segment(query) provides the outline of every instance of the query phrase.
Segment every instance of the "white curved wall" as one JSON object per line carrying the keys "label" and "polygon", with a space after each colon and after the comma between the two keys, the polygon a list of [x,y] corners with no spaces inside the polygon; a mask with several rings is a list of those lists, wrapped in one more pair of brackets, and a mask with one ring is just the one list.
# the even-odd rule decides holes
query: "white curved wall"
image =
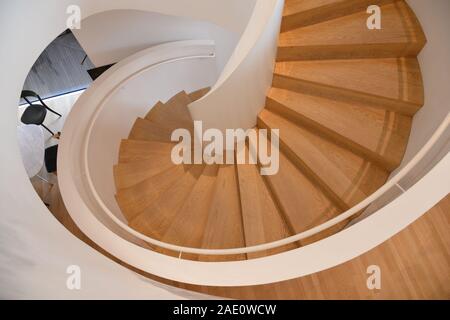
{"label": "white curved wall", "polygon": [[189,106],[192,115],[195,120],[202,120],[204,129],[214,128],[221,130],[241,128],[248,129],[255,126],[258,113],[264,108],[266,95],[271,86],[276,55],[278,38],[284,4],[284,0],[265,0],[256,2],[255,10],[237,48],[234,52],[216,84],[209,94]]}
{"label": "white curved wall", "polygon": [[238,32],[226,29],[208,21],[200,21],[185,17],[172,16],[158,13],[132,10],[115,10],[94,15],[83,20],[79,30],[72,30],[75,36],[93,63],[97,67],[118,62],[133,54],[150,47],[164,43],[183,40],[198,40],[209,39],[214,40],[216,47],[216,55],[218,70],[222,70],[235,48],[240,36]]}

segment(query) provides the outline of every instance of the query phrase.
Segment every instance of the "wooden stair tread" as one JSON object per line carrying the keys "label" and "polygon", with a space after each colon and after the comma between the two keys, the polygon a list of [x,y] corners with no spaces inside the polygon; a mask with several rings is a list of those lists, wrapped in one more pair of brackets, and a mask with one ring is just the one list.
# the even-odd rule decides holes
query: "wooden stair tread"
{"label": "wooden stair tread", "polygon": [[284,17],[302,12],[306,12],[310,10],[317,9],[323,9],[325,6],[342,2],[345,2],[345,0],[286,0],[283,12],[283,17]]}
{"label": "wooden stair tread", "polygon": [[161,240],[173,221],[180,209],[192,190],[205,167],[202,165],[192,165],[187,172],[179,178],[167,189],[163,192],[159,193],[157,198],[153,199],[149,205],[134,218],[130,222],[130,226],[136,230],[150,237]]}
{"label": "wooden stair tread", "polygon": [[[202,240],[208,218],[212,198],[219,168],[218,165],[206,165],[202,173],[185,202],[177,214],[173,222],[167,230],[162,239],[164,242],[187,247],[200,248],[202,244]],[[190,255],[191,259],[196,259],[195,256]]]}
{"label": "wooden stair tread", "polygon": [[383,5],[392,2],[396,0],[286,0],[283,15],[282,32],[296,28],[317,23],[355,13],[356,12],[365,10],[370,5]]}
{"label": "wooden stair tread", "polygon": [[163,102],[159,101],[147,112],[147,113],[145,117],[146,120],[151,120],[150,117],[153,114],[159,114],[163,112],[164,112],[165,105]]}
{"label": "wooden stair tread", "polygon": [[[283,239],[292,235],[291,231],[279,211],[261,175],[257,165],[244,164],[246,165],[237,165],[238,179],[241,203],[245,241],[246,246],[254,246]],[[255,258],[270,255],[296,248],[295,244],[286,247],[273,250],[247,254],[247,258]]]}
{"label": "wooden stair tread", "polygon": [[132,162],[120,163],[114,166],[114,175],[116,187],[118,190],[128,188],[145,180],[163,171],[175,166],[172,161],[170,154],[161,154],[148,155],[147,159]]}
{"label": "wooden stair tread", "polygon": [[191,100],[186,92],[182,91],[173,97],[162,106],[160,105],[156,108],[151,109],[149,113],[145,117],[146,120],[150,120],[154,122],[162,125],[167,128],[172,132],[177,129],[182,128],[191,130],[193,126],[193,122],[188,108],[187,107]]}
{"label": "wooden stair tread", "polygon": [[[204,234],[202,241],[202,248],[213,249],[225,249],[245,247],[245,243],[242,222],[242,218],[236,169],[234,165],[220,165],[214,192],[212,199]],[[236,255],[232,256],[201,256],[200,261],[217,261],[242,260],[247,257],[244,255]]]}
{"label": "wooden stair tread", "polygon": [[342,210],[336,207],[334,203],[324,195],[324,193],[301,171],[282,153],[280,153],[280,165],[278,173],[274,175],[265,177],[270,188],[290,227],[296,234],[307,230],[322,223],[339,214]]}
{"label": "wooden stair tread", "polygon": [[282,33],[279,39],[278,61],[319,59],[378,58],[416,56],[427,42],[417,19],[404,0],[381,6],[382,14],[382,30],[371,30],[366,27],[368,16],[365,10],[349,15]]}
{"label": "wooden stair tread", "polygon": [[391,171],[395,169],[403,159],[411,127],[412,118],[382,109],[372,107],[363,103],[351,103],[298,93],[282,89],[272,88],[268,95],[266,107],[270,110],[279,114],[292,121],[298,121],[303,125],[307,126],[335,141],[340,142],[353,151],[357,151]]}
{"label": "wooden stair tread", "polygon": [[155,141],[162,142],[171,142],[171,136],[172,132],[169,128],[157,123],[140,118],[138,118],[132,128],[128,138],[131,140]]}
{"label": "wooden stair tread", "polygon": [[273,86],[279,88],[336,99],[352,101],[363,101],[371,104],[375,107],[385,108],[411,115],[415,113],[424,103],[424,89],[419,65],[416,58],[409,58],[391,59],[386,59],[325,60],[313,61],[280,62],[276,64],[275,74]]}
{"label": "wooden stair tread", "polygon": [[336,196],[333,200],[338,200],[342,201],[340,205],[344,204],[349,208],[360,202],[375,191],[385,183],[388,177],[388,173],[372,163],[361,157],[319,136],[314,134],[302,127],[298,126],[276,114],[264,109],[260,114],[258,118],[258,126],[264,128],[280,129],[280,147],[297,166],[306,172],[308,176],[314,178],[316,183],[331,197]]}
{"label": "wooden stair tread", "polygon": [[149,159],[151,159],[155,156],[163,156],[170,155],[173,148],[175,144],[171,143],[152,141],[134,140],[126,139],[121,142],[119,154],[119,163],[123,163],[134,162]]}
{"label": "wooden stair tread", "polygon": [[203,88],[196,91],[192,92],[188,95],[192,103],[193,102],[198,100],[207,94],[211,89],[210,87],[205,87],[207,88]]}
{"label": "wooden stair tread", "polygon": [[164,192],[186,174],[186,168],[182,166],[172,166],[172,167],[159,173],[128,188],[117,190],[116,199],[122,211],[125,215],[128,221],[130,221],[150,205]]}

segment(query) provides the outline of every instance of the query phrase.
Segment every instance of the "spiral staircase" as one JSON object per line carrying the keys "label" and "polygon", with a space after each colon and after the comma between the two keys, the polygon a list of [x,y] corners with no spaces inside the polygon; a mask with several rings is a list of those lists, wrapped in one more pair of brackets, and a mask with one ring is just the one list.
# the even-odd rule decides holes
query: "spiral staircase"
{"label": "spiral staircase", "polygon": [[[6,77],[0,78],[0,88],[5,105],[1,138],[5,151],[0,173],[1,232],[0,251],[0,295],[5,298],[157,298],[196,298],[194,291],[213,296],[247,299],[436,299],[449,298],[448,283],[449,247],[448,224],[450,173],[448,94],[446,90],[449,43],[442,40],[442,30],[448,30],[449,2],[436,0],[431,5],[420,0],[393,1],[331,0],[262,0],[236,1],[186,0],[186,6],[179,6],[179,0],[154,1],[124,0],[102,2],[83,0],[62,0],[41,6],[25,0],[8,3],[0,13],[6,28],[0,28],[0,36],[6,49],[0,52]],[[186,18],[212,23],[211,27],[221,34],[193,34],[183,41],[165,41],[121,58],[80,96],[65,120],[58,151],[58,183],[51,190],[47,208],[37,196],[25,174],[16,142],[17,94],[38,54],[67,26],[63,15],[70,4],[82,8],[84,22],[119,13],[125,20],[130,10],[171,16],[180,23]],[[175,144],[169,138],[174,129],[185,128],[192,132],[193,120],[202,120],[205,128],[235,128],[277,129],[281,144],[280,169],[275,176],[261,176],[261,165],[174,165],[169,156]],[[69,264],[82,268],[82,291],[66,290]],[[382,30],[367,30],[368,6],[380,5]],[[368,270],[375,265],[382,269],[382,291],[367,288]],[[239,35],[226,49],[222,46],[232,31]],[[24,33],[29,34],[33,44],[16,41]],[[416,57],[426,42],[415,13],[428,37],[427,48]],[[17,24],[25,12],[32,12],[23,23]],[[146,25],[159,24],[153,18],[145,21]],[[10,64],[21,51],[19,64]],[[61,19],[40,19],[47,14]],[[127,39],[115,37],[123,47]],[[132,31],[136,24],[134,20],[126,31]]]}
{"label": "spiral staircase", "polygon": [[[165,243],[192,248],[211,249],[227,249],[253,246],[283,239],[310,229],[331,219],[359,203],[381,187],[403,159],[411,128],[412,118],[424,103],[424,92],[420,68],[416,57],[426,43],[425,36],[414,14],[404,1],[382,0],[313,0],[286,0],[272,87],[268,92],[265,107],[254,121],[258,129],[279,129],[280,147],[280,171],[272,176],[260,176],[259,165],[174,165],[171,159],[173,129],[183,128],[193,132],[193,122],[188,105],[208,94],[209,88],[190,93],[182,91],[164,103],[160,102],[151,108],[145,118],[137,118],[126,140],[121,141],[118,163],[114,169],[117,202],[130,227],[142,234]],[[153,246],[157,252],[184,259],[210,262],[254,259],[298,248],[332,235],[346,227],[355,216],[316,235],[282,247],[261,252],[218,256],[184,254]],[[367,30],[367,6],[379,4],[382,10],[382,30]]]}

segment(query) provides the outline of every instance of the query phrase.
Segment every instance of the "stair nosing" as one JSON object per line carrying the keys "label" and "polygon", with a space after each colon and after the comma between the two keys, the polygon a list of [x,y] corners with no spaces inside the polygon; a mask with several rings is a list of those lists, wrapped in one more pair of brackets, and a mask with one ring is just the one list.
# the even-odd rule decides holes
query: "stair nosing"
{"label": "stair nosing", "polygon": [[[344,88],[318,82],[297,78],[280,73],[274,71],[274,78],[272,86],[276,88],[302,93],[304,93],[316,96],[321,96],[317,94],[303,92],[303,90],[299,91],[291,90],[282,86],[277,86],[276,81],[277,77],[309,86],[312,86],[326,90],[334,90],[335,92],[341,92],[340,98],[345,101],[349,101],[348,95],[356,99],[363,99],[364,102],[373,107],[385,110],[389,110],[408,116],[413,116],[423,105],[423,103],[417,103],[404,100],[390,98],[383,96],[366,93],[362,91],[353,90],[353,89]],[[371,99],[378,100],[378,103],[373,102]],[[381,104],[386,104],[387,102],[389,105],[384,106]],[[400,107],[400,105],[403,105],[407,108]],[[414,108],[413,111],[409,109]],[[324,95],[323,97],[328,97]]]}

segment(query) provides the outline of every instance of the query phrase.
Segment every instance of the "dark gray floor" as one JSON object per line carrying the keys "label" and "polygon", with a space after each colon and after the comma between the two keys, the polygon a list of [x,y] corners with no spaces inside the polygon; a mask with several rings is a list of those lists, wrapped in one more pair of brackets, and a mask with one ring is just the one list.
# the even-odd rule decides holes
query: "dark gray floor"
{"label": "dark gray floor", "polygon": [[50,97],[87,88],[93,82],[86,70],[94,68],[92,62],[87,58],[83,64],[82,63],[85,53],[72,33],[68,32],[55,39],[45,50],[39,57],[30,71],[24,85],[23,89],[35,91],[44,99]]}

